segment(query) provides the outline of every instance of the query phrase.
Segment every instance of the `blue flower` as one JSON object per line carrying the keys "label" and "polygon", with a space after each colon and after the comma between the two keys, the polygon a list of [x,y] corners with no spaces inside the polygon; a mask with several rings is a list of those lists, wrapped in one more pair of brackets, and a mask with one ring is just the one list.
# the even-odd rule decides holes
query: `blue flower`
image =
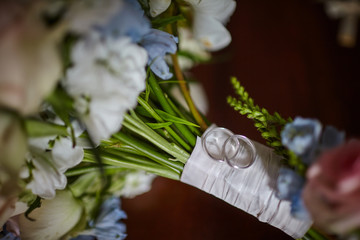
{"label": "blue flower", "polygon": [[140,44],[146,49],[149,55],[149,59],[148,63],[152,71],[158,76],[163,79],[169,79],[174,75],[169,72],[169,68],[164,58],[167,53],[173,54],[176,52],[178,39],[172,35],[162,31],[153,29],[149,33],[144,36]]}
{"label": "blue flower", "polygon": [[277,179],[277,188],[276,197],[282,200],[291,200],[296,193],[300,190],[301,190],[304,184],[304,179],[294,171],[292,169],[286,168],[281,168],[279,172],[279,175]]}
{"label": "blue flower", "polygon": [[276,197],[282,200],[286,200],[291,202],[291,215],[300,220],[308,221],[312,220],[305,206],[301,195],[303,188],[305,180],[293,170],[288,168],[280,168],[279,175],[277,181],[277,188]]}
{"label": "blue flower", "polygon": [[316,151],[319,145],[319,140],[321,132],[322,126],[320,122],[316,120],[297,117],[292,123],[287,124],[281,134],[282,144],[287,147],[299,157],[301,158],[304,163],[309,164],[313,161]]}
{"label": "blue flower", "polygon": [[140,42],[143,36],[150,32],[151,24],[149,20],[145,17],[140,5],[136,0],[126,0],[118,12],[113,16],[109,20],[106,25],[100,26],[96,26],[95,29],[99,31],[103,36],[108,36],[116,38],[123,36],[127,36],[131,38],[133,42],[137,43]]}
{"label": "blue flower", "polygon": [[96,26],[95,29],[100,32],[103,37],[109,37],[117,38],[123,36],[127,36],[131,38],[134,43],[138,43],[146,49],[149,56],[148,63],[152,71],[159,77],[163,79],[170,79],[172,75],[167,64],[164,59],[165,56],[168,52],[173,54],[176,52],[178,39],[174,36],[160,30],[152,29],[150,21],[146,17],[138,1],[134,0],[126,0],[120,10],[110,19],[106,25],[102,26]]}
{"label": "blue flower", "polygon": [[306,207],[302,198],[302,190],[298,190],[295,194],[294,193],[291,199],[291,214],[297,219],[305,221],[311,221],[311,217]]}
{"label": "blue flower", "polygon": [[120,240],[125,239],[126,235],[126,225],[118,221],[127,217],[125,212],[120,209],[120,202],[119,198],[113,197],[104,202],[102,206],[99,214],[95,221],[90,224],[91,227],[94,227],[91,230],[87,231],[72,239],[73,240],[113,240],[115,239]]}

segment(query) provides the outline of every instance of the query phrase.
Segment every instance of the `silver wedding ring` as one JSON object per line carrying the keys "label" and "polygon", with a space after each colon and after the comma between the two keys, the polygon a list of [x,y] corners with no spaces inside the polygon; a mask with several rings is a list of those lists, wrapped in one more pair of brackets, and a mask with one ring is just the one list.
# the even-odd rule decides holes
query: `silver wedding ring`
{"label": "silver wedding ring", "polygon": [[224,161],[232,167],[236,169],[241,169],[246,168],[250,166],[254,163],[256,156],[256,150],[254,145],[251,140],[246,137],[242,135],[235,135],[228,129],[219,127],[215,127],[206,132],[202,137],[202,144],[203,148],[211,158],[217,161],[222,162]]}

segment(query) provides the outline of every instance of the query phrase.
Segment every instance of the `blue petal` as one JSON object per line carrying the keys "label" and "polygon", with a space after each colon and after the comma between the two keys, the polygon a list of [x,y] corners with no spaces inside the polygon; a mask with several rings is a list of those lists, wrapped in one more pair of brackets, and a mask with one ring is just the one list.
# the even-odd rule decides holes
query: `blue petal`
{"label": "blue petal", "polygon": [[124,211],[120,210],[120,198],[112,197],[104,202],[102,206],[99,214],[94,224],[94,228],[90,230],[91,235],[82,234],[71,240],[91,240],[96,239],[100,240],[125,239],[126,235],[126,225],[118,221],[127,217]]}
{"label": "blue petal", "polygon": [[111,17],[107,24],[103,26],[96,26],[95,29],[99,31],[104,37],[108,36],[112,37],[117,38],[121,36],[127,36],[131,38],[133,42],[139,42],[145,34],[149,33],[151,28],[150,21],[145,17],[140,5],[136,0],[126,0],[119,10],[115,15]]}
{"label": "blue petal", "polygon": [[319,142],[322,126],[320,122],[316,120],[312,119],[306,119],[298,117],[291,123],[287,124],[281,134],[282,144],[297,155],[297,156],[301,158],[303,162],[307,164],[311,164],[315,158],[316,152],[319,146]]}
{"label": "blue petal", "polygon": [[156,29],[152,29],[148,34],[144,35],[142,40],[140,44],[147,50],[149,57],[148,63],[152,71],[159,77],[163,79],[169,79],[173,76],[171,72],[170,74],[169,68],[164,58],[167,53],[171,53],[172,54],[176,53],[178,39],[172,35],[162,31]]}
{"label": "blue petal", "polygon": [[276,197],[282,200],[291,200],[296,193],[300,190],[301,190],[304,184],[304,179],[294,171],[292,169],[286,168],[281,168],[279,172],[279,175],[277,179],[277,186]]}
{"label": "blue petal", "polygon": [[300,220],[307,221],[311,221],[311,217],[305,205],[301,196],[302,191],[301,190],[294,194],[291,201],[291,215]]}

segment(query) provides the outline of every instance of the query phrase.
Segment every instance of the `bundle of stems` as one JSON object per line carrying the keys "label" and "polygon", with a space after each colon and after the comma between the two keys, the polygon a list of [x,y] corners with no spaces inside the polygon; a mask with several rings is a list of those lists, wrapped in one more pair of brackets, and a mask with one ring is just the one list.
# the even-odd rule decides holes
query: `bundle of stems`
{"label": "bundle of stems", "polygon": [[106,141],[102,141],[101,145],[95,151],[92,149],[85,150],[85,154],[83,162],[80,166],[72,169],[67,172],[67,176],[75,176],[99,167],[97,159],[97,155],[101,157],[102,168],[105,169],[117,167],[130,169],[143,170],[164,177],[176,180],[179,180],[185,164],[191,153],[195,145],[197,136],[201,136],[203,132],[196,123],[191,113],[178,103],[167,91],[174,82],[168,82],[159,80],[149,71],[146,91],[141,94],[138,98],[138,106],[125,115],[121,130]]}

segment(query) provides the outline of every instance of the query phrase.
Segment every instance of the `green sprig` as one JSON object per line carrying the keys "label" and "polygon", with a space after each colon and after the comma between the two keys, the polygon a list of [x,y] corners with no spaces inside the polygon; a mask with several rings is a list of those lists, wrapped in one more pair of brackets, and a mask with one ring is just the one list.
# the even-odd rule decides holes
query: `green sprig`
{"label": "green sprig", "polygon": [[231,106],[242,115],[244,115],[253,120],[255,126],[270,147],[274,148],[277,153],[283,156],[287,156],[287,150],[282,146],[280,132],[286,123],[292,121],[290,118],[286,120],[283,118],[276,111],[272,116],[265,108],[261,108],[257,105],[255,105],[254,101],[245,90],[238,80],[234,77],[230,80],[239,98],[237,99],[233,97],[229,96],[227,100],[230,105]]}
{"label": "green sprig", "polygon": [[234,77],[230,79],[235,91],[239,98],[229,96],[227,100],[230,106],[231,106],[242,115],[244,115],[253,120],[255,126],[265,140],[268,145],[273,148],[278,155],[282,156],[284,160],[284,164],[296,170],[300,175],[304,175],[306,167],[299,158],[295,155],[289,150],[284,147],[281,142],[281,132],[284,127],[287,123],[292,122],[291,118],[286,119],[282,117],[279,113],[270,114],[265,108],[261,108],[253,102],[254,101],[245,90],[244,88],[237,79]]}

